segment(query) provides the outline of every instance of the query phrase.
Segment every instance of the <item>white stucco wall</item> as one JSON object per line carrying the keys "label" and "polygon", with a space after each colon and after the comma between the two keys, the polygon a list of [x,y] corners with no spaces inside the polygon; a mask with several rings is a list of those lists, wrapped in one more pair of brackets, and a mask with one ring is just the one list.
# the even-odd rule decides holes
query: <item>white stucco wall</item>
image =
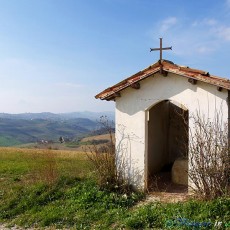
{"label": "white stucco wall", "polygon": [[172,100],[184,106],[189,110],[189,114],[195,113],[198,110],[207,117],[213,118],[216,111],[223,110],[223,118],[226,122],[228,112],[226,100],[227,96],[227,90],[223,89],[221,92],[217,90],[217,87],[209,84],[198,81],[196,85],[189,83],[187,78],[170,73],[165,77],[159,74],[156,74],[140,82],[141,87],[138,90],[130,88],[125,89],[121,93],[121,97],[116,97],[116,144],[118,157],[121,155],[127,159],[126,164],[127,172],[131,178],[134,184],[143,189],[145,185],[145,163],[147,151],[148,123],[148,110],[153,106],[163,100]]}

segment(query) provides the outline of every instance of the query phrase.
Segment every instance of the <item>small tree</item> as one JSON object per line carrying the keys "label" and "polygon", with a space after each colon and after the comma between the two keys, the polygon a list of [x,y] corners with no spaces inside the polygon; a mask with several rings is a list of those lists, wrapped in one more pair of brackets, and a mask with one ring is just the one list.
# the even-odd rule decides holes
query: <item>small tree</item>
{"label": "small tree", "polygon": [[116,158],[115,148],[114,133],[114,127],[113,129],[114,124],[108,120],[106,116],[102,116],[100,119],[100,123],[102,127],[106,132],[109,136],[109,140],[106,144],[102,145],[98,145],[94,144],[93,146],[87,147],[84,150],[86,153],[94,168],[98,182],[100,188],[112,191],[116,191],[122,193],[128,193],[132,191],[132,187],[129,180],[125,176],[124,178],[124,173],[126,169],[125,160],[118,161]]}
{"label": "small tree", "polygon": [[189,170],[188,174],[189,178],[193,184],[192,189],[200,196],[205,199],[212,199],[221,196],[225,195],[229,195],[229,189],[228,185],[229,181],[229,154],[228,137],[228,133],[227,124],[224,124],[222,118],[221,113],[216,112],[215,117],[212,121],[204,116],[198,112],[190,118],[190,122],[194,125],[193,129],[190,129],[189,140]]}
{"label": "small tree", "polygon": [[59,142],[62,143],[64,143],[64,139],[61,135],[59,138]]}

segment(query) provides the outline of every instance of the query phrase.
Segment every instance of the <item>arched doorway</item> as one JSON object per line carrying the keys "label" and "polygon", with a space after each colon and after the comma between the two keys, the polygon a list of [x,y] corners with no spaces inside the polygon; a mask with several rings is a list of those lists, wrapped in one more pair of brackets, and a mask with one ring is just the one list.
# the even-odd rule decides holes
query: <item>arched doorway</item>
{"label": "arched doorway", "polygon": [[[182,188],[187,189],[188,179],[187,173],[188,167],[188,110],[183,106],[175,102],[168,100],[163,100],[148,110],[148,132],[147,136],[148,140],[147,153],[147,188],[154,190],[162,190],[164,191]],[[179,176],[181,178],[174,178]]]}

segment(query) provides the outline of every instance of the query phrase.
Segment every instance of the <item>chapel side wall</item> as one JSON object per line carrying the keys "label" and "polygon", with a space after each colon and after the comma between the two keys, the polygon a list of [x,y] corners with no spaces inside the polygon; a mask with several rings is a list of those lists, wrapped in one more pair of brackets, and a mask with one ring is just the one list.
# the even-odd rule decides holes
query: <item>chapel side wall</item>
{"label": "chapel side wall", "polygon": [[[221,92],[217,90],[217,87],[209,84],[198,81],[196,85],[189,83],[187,78],[175,74],[169,73],[167,77],[157,74],[140,82],[140,89],[136,90],[131,88],[127,88],[121,92],[121,97],[116,98],[116,141],[117,151],[119,152],[121,148],[121,143],[123,143],[122,149],[125,150],[128,157],[128,163],[129,167],[127,167],[130,176],[134,178],[138,170],[138,178],[135,182],[139,187],[144,188],[145,180],[145,171],[146,163],[148,160],[148,124],[148,118],[147,114],[151,107],[164,100],[169,100],[177,102],[189,110],[189,117],[198,110],[208,118],[213,119],[215,112],[221,110],[223,115],[223,120],[227,121],[228,110],[226,101],[227,95],[227,90],[223,89]],[[190,118],[189,123],[190,129],[193,129],[193,125]]]}
{"label": "chapel side wall", "polygon": [[[143,154],[145,151],[145,111],[138,111],[134,114],[130,115],[128,112],[133,109],[128,105],[131,101],[127,100],[127,103],[116,103],[115,123],[116,151],[118,162],[125,161],[125,174],[134,186],[141,189],[144,187],[144,166],[145,168]],[[120,112],[120,109],[125,110],[127,109],[127,112]]]}

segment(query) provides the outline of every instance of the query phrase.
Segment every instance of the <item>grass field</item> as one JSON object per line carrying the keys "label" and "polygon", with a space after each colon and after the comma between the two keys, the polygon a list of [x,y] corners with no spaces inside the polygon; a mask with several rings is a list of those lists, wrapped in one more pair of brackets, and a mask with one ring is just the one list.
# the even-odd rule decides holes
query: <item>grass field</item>
{"label": "grass field", "polygon": [[[104,142],[105,143],[110,141],[110,135],[108,134],[101,134],[103,135],[98,135],[85,137],[79,140],[80,141],[63,142],[65,143],[55,142],[45,144],[39,143],[33,143],[21,144],[15,145],[17,144],[15,141],[14,145],[15,144],[14,148],[34,149],[46,149],[70,151],[74,151],[81,152],[86,146],[88,147],[92,147],[95,141],[96,142]],[[4,145],[5,146],[11,146],[13,139],[9,141],[12,141],[7,145],[6,138],[2,142]],[[0,137],[0,145],[1,147],[1,135]],[[112,136],[114,142],[114,133]],[[101,143],[95,143],[97,145]]]}
{"label": "grass field", "polygon": [[216,229],[215,223],[221,222],[221,229],[230,229],[230,198],[221,198],[213,201],[205,202],[192,200],[187,202],[174,204],[152,203],[142,206],[135,206],[143,197],[142,193],[121,194],[104,190],[100,190],[96,183],[96,176],[93,172],[91,163],[83,152],[27,149],[7,148],[0,148],[0,223],[7,223],[10,227],[14,224],[25,227],[35,227],[39,228],[48,227],[52,229],[58,228],[77,229]]}
{"label": "grass field", "polygon": [[5,136],[1,135],[3,136],[0,135],[0,146],[10,146],[20,144],[20,142],[16,140],[14,140],[16,139],[8,136],[3,135]]}

